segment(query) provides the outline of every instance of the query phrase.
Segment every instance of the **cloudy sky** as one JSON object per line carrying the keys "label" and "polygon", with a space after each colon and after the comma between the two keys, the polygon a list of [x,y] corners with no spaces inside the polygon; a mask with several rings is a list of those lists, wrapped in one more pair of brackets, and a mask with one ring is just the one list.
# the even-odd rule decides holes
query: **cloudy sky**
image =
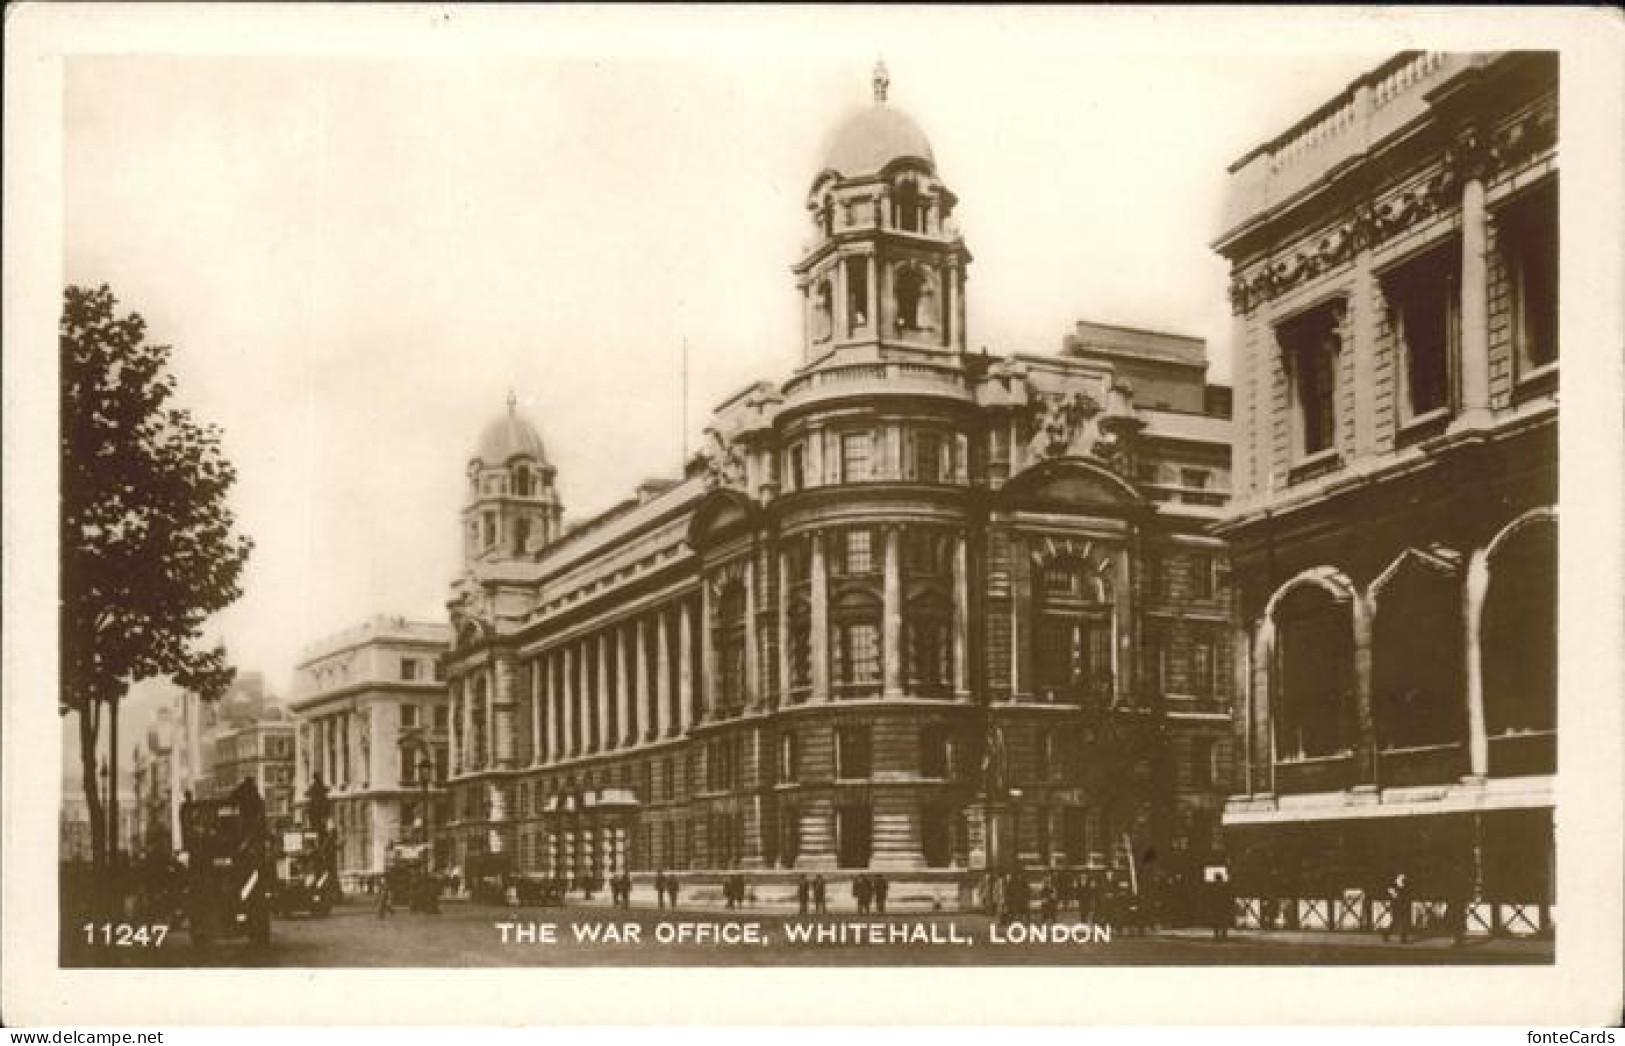
{"label": "cloudy sky", "polygon": [[[154,338],[173,344],[184,404],[220,427],[242,477],[234,499],[242,528],[257,541],[241,601],[214,624],[241,667],[260,669],[284,693],[301,646],[379,611],[437,620],[456,568],[462,471],[478,434],[512,389],[547,441],[570,517],[588,516],[623,498],[642,477],[676,472],[684,437],[694,447],[711,406],[749,380],[785,378],[798,359],[799,323],[791,272],[808,226],[803,201],[832,128],[870,98],[870,70],[878,55],[890,66],[892,103],[912,114],[932,140],[941,173],[961,197],[960,222],[973,256],[969,302],[972,344],[997,352],[1050,352],[1079,317],[1205,336],[1219,380],[1229,376],[1224,266],[1206,247],[1218,233],[1227,165],[1386,56],[1374,43],[1334,53],[1243,40],[1228,50],[1146,33],[1099,40],[1088,17],[1023,17],[987,11],[859,15],[863,30],[761,18],[726,27],[719,16],[672,21],[663,35],[550,34],[554,20],[519,21],[496,50],[383,45],[356,52],[74,57],[65,66],[63,105],[64,264],[68,282],[111,284],[124,307],[144,314]],[[690,402],[681,403],[680,357],[689,343]]]}

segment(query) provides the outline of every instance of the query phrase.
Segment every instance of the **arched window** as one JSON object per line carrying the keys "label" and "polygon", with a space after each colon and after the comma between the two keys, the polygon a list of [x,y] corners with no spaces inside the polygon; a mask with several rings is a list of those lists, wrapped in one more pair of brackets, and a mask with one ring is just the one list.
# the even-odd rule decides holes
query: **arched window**
{"label": "arched window", "polygon": [[734,580],[724,585],[718,597],[713,624],[713,644],[717,661],[717,700],[720,711],[735,711],[743,705],[745,697],[745,591],[742,581]]}
{"label": "arched window", "polygon": [[522,554],[526,552],[530,533],[530,521],[527,517],[519,516],[513,521],[513,550],[515,554]]}
{"label": "arched window", "polygon": [[515,467],[513,475],[513,491],[516,496],[530,496],[532,491],[532,476],[528,467],[522,464]]}
{"label": "arched window", "polygon": [[899,330],[910,331],[919,329],[919,306],[924,283],[924,278],[919,269],[911,265],[904,265],[897,270],[895,281],[896,325]]}
{"label": "arched window", "polygon": [[1526,523],[1506,536],[1489,555],[1489,582],[1483,610],[1481,640],[1486,727],[1491,738],[1548,731],[1556,729],[1557,641],[1557,528],[1554,521],[1542,519]]}
{"label": "arched window", "polygon": [[1352,750],[1354,731],[1354,686],[1351,606],[1320,586],[1304,584],[1287,594],[1275,609],[1277,677],[1276,709],[1273,717],[1278,758],[1287,761],[1338,755]]}
{"label": "arched window", "polygon": [[1049,699],[1070,702],[1110,701],[1114,688],[1112,656],[1112,611],[1109,581],[1098,570],[1076,558],[1062,557],[1043,563],[1039,572],[1036,643],[1036,676],[1039,687]]}
{"label": "arched window", "polygon": [[1378,745],[1388,750],[1460,742],[1466,733],[1462,675],[1460,586],[1458,573],[1450,563],[1430,563],[1413,554],[1407,556],[1378,592],[1372,634],[1372,699]]}
{"label": "arched window", "polygon": [[862,694],[876,689],[881,681],[881,601],[873,592],[858,588],[849,588],[835,601],[831,615],[831,648],[835,681],[844,696]]}

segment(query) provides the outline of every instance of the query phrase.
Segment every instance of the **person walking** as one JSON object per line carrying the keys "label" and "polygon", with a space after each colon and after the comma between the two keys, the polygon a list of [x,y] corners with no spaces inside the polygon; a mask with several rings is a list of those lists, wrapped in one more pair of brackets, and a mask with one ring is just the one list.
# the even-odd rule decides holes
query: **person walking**
{"label": "person walking", "polygon": [[808,914],[810,897],[811,883],[804,872],[798,879],[796,889],[796,895],[799,914],[804,916]]}
{"label": "person walking", "polygon": [[815,913],[820,915],[827,914],[827,884],[822,874],[816,874],[812,883],[812,891]]}
{"label": "person walking", "polygon": [[385,919],[393,914],[392,899],[390,885],[387,879],[382,879],[379,883],[377,891],[377,915],[380,920]]}
{"label": "person walking", "polygon": [[871,889],[871,884],[867,875],[860,874],[853,879],[852,892],[855,899],[858,913],[867,914],[870,910],[870,904],[872,896]]}
{"label": "person walking", "polygon": [[679,893],[679,882],[676,875],[672,874],[667,876],[667,887],[669,899],[669,905],[672,909],[676,910]]}
{"label": "person walking", "polygon": [[1214,869],[1214,876],[1210,886],[1208,901],[1211,924],[1215,940],[1226,940],[1233,921],[1234,891],[1227,869],[1222,867]]}
{"label": "person walking", "polygon": [[873,893],[877,912],[882,915],[886,913],[886,902],[889,889],[889,884],[884,874],[876,873],[873,877]]}
{"label": "person walking", "polygon": [[1389,940],[1391,934],[1397,933],[1401,944],[1409,943],[1412,927],[1412,893],[1405,873],[1399,872],[1385,891],[1390,905],[1390,916],[1389,921],[1382,931],[1382,938],[1385,942]]}
{"label": "person walking", "polygon": [[657,899],[657,909],[664,909],[666,905],[667,878],[664,869],[658,870],[654,880],[654,887]]}

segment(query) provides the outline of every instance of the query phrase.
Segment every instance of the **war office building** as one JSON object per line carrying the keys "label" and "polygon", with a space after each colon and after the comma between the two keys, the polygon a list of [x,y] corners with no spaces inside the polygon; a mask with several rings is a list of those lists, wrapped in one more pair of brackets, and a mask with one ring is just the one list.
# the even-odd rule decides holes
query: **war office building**
{"label": "war office building", "polygon": [[1547,53],[1445,54],[1399,54],[1232,167],[1229,228],[1216,247],[1232,263],[1236,342],[1234,500],[1226,523],[1251,665],[1239,736],[1245,772],[1224,818],[1229,851],[1243,863],[1240,892],[1271,899],[1277,918],[1315,926],[1356,926],[1387,917],[1371,892],[1400,871],[1436,912],[1448,898],[1470,898],[1472,931],[1536,932],[1551,921],[1556,712],[1557,416],[1557,60]]}
{"label": "war office building", "polygon": [[997,357],[967,351],[965,281],[971,256],[954,223],[957,203],[916,123],[888,102],[880,75],[874,101],[839,128],[807,196],[810,242],[793,275],[805,308],[801,366],[786,382],[753,384],[717,407],[702,455],[679,482],[645,484],[635,497],[578,527],[563,529],[555,475],[538,432],[510,403],[481,438],[468,470],[464,570],[450,603],[454,865],[542,876],[756,869],[763,888],[777,870],[882,868],[947,886],[990,861],[1075,865],[1204,859],[1214,845],[1228,771],[1232,677],[1228,570],[1221,544],[1206,534],[1228,491],[1228,390],[1208,385],[1201,341],[1081,323],[1058,354]]}

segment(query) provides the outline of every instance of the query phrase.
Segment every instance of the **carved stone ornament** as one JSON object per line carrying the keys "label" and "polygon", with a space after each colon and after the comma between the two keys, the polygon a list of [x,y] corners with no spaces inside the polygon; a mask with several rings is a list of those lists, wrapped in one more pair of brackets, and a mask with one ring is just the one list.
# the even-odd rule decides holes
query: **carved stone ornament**
{"label": "carved stone ornament", "polygon": [[747,481],[745,461],[736,444],[725,437],[715,427],[708,427],[705,434],[711,442],[704,452],[705,460],[705,485],[708,490],[724,488],[744,489]]}
{"label": "carved stone ornament", "polygon": [[1061,457],[1085,457],[1110,458],[1116,453],[1115,437],[1103,431],[1099,423],[1102,409],[1094,399],[1082,392],[1039,399],[1034,433],[1027,445],[1027,454],[1031,460],[1044,460]]}

